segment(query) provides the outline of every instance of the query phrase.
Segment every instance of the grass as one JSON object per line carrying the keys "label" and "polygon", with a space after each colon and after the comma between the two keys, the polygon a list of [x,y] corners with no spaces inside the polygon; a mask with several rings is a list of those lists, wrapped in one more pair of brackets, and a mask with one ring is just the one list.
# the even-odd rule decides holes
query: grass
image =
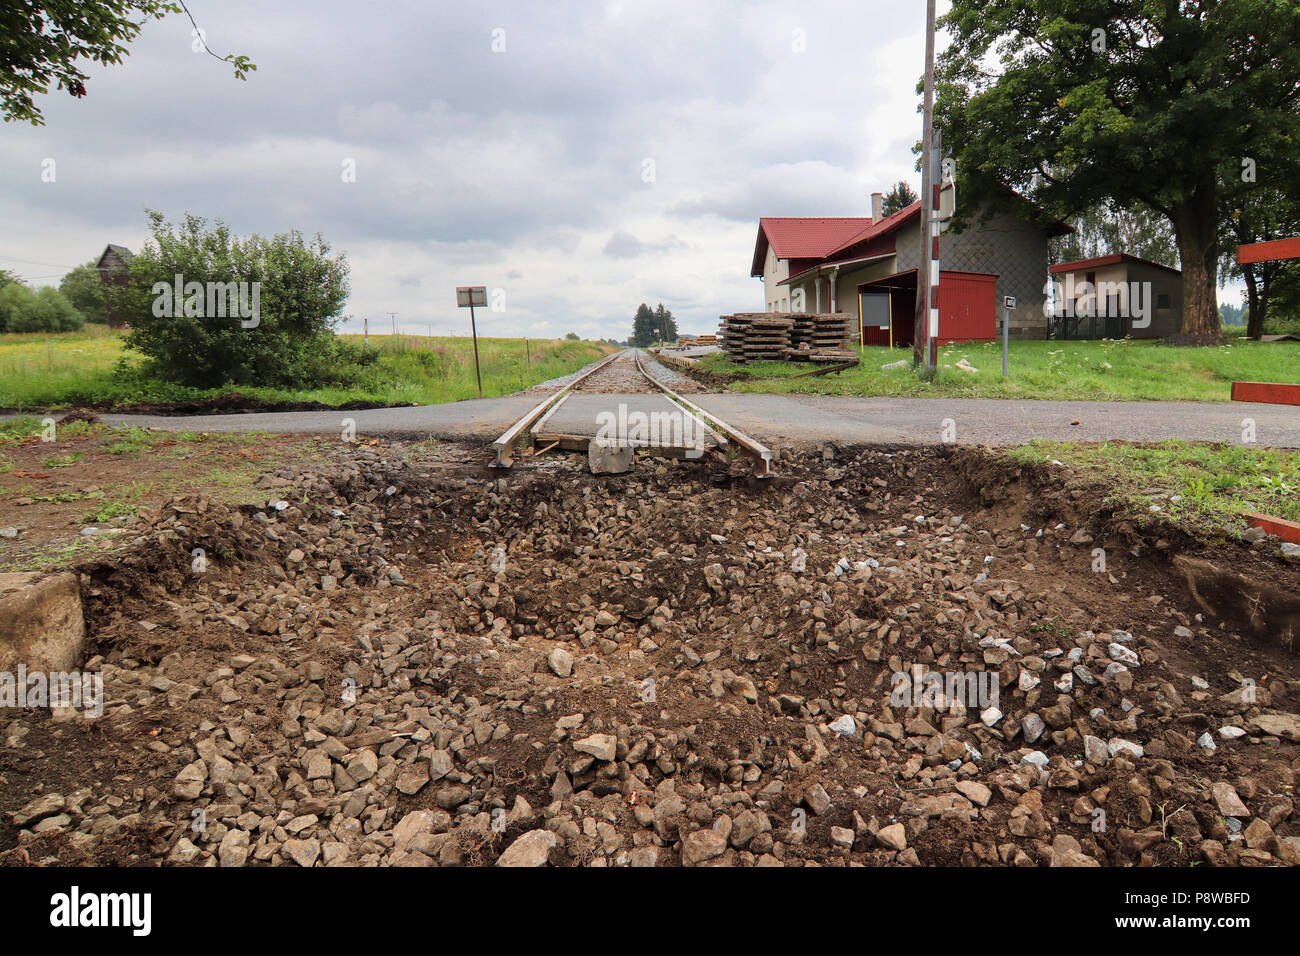
{"label": "grass", "polygon": [[[729,391],[896,397],[944,397],[1020,399],[1229,401],[1231,381],[1294,382],[1300,380],[1300,343],[1263,343],[1243,341],[1212,347],[1173,347],[1135,339],[1072,342],[1024,341],[1010,343],[1009,378],[1001,377],[1001,343],[960,344],[940,348],[935,384],[926,383],[910,366],[911,350],[869,346],[861,350],[861,365],[843,372],[804,378],[791,378],[814,367],[806,363],[768,362],[734,365],[721,353],[706,356],[701,365],[706,371],[742,376]],[[972,373],[953,367],[963,358],[979,370]],[[901,360],[909,362],[906,368],[882,370],[882,365]]]}
{"label": "grass", "polygon": [[[196,401],[235,391],[269,403],[317,402],[333,406],[354,402],[432,404],[478,397],[472,341],[466,338],[414,336],[370,336],[369,342],[379,353],[378,363],[365,374],[366,386],[341,386],[294,390],[235,386],[203,390],[141,379],[138,357],[124,349],[120,334],[103,326],[87,325],[80,333],[0,335],[0,408],[21,412],[89,405],[120,408],[142,403]],[[587,341],[480,338],[479,355],[484,397],[507,394],[569,373],[609,353],[615,347]],[[361,336],[342,336],[360,342]]]}
{"label": "grass", "polygon": [[[286,439],[265,434],[177,433],[82,422],[57,427],[54,442],[42,441],[48,433],[40,417],[29,416],[0,422],[0,526],[13,524],[25,527],[19,540],[0,543],[0,572],[71,566],[90,555],[115,550],[131,540],[131,536],[81,536],[78,529],[85,526],[116,526],[132,516],[146,513],[176,495],[197,494],[206,499],[237,505],[266,503],[268,492],[256,486],[260,475],[288,460],[299,461],[329,453],[338,443],[336,439]],[[34,507],[14,505],[19,498],[28,498]]]}
{"label": "grass", "polygon": [[1225,528],[1239,532],[1244,526],[1243,512],[1257,512],[1292,520],[1300,520],[1300,451],[1168,440],[1150,446],[1108,441],[1092,445],[1040,440],[1007,452],[1018,461],[1041,464],[1057,460],[1075,469],[1082,476],[1108,485],[1107,500],[1143,516],[1163,515],[1209,534]]}

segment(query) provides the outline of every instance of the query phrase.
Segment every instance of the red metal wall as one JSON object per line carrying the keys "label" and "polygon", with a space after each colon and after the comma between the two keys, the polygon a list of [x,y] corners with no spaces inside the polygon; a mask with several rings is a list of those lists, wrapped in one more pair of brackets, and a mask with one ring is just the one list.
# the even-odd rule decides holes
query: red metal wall
{"label": "red metal wall", "polygon": [[942,271],[939,298],[940,328],[939,345],[968,341],[993,341],[996,337],[996,275]]}
{"label": "red metal wall", "polygon": [[[996,337],[996,275],[942,270],[939,298],[940,326],[939,345],[969,341],[994,341]],[[915,289],[895,289],[891,291],[894,328],[893,345],[911,346],[913,336],[915,301]],[[862,331],[865,345],[890,345],[888,329],[866,328]]]}

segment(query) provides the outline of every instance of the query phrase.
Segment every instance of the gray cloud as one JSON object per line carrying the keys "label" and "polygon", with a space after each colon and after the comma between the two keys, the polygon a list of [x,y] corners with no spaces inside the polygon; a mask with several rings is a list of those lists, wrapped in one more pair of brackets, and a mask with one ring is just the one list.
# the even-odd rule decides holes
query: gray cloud
{"label": "gray cloud", "polygon": [[[747,274],[758,215],[868,214],[868,192],[911,174],[921,19],[914,10],[814,1],[792,10],[787,3],[592,0],[455,4],[195,0],[190,4],[214,51],[247,53],[259,66],[246,83],[234,80],[227,66],[191,50],[189,22],[176,17],[147,25],[123,66],[92,69],[85,100],[54,93],[42,99],[46,128],[7,126],[0,141],[0,214],[11,227],[0,247],[0,267],[47,278],[96,256],[108,240],[138,247],[146,236],[143,208],[224,218],[237,232],[319,232],[351,258],[353,294],[347,309],[356,319],[396,311],[414,332],[460,326],[452,289],[475,282],[505,290],[506,309],[483,315],[484,333],[627,336],[637,302],[664,301],[685,331],[710,331],[721,313],[761,307],[761,289]],[[56,160],[57,181],[41,182],[41,162]],[[807,52],[794,50],[795,30],[805,31]],[[497,28],[504,30],[505,52],[491,49]],[[645,159],[655,162],[652,182],[643,177]]]}

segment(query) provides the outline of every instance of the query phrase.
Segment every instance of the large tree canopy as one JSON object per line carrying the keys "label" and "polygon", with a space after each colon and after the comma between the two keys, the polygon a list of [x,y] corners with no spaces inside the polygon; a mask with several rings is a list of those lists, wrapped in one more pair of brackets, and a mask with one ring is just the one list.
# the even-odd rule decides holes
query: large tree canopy
{"label": "large tree canopy", "polygon": [[[43,125],[43,114],[34,97],[47,92],[53,84],[75,97],[85,97],[87,76],[78,65],[83,61],[117,65],[126,56],[127,48],[147,21],[176,13],[190,13],[181,0],[0,0],[0,114],[7,120]],[[237,78],[244,79],[249,71],[257,69],[245,56],[228,55],[219,58],[232,64]],[[202,49],[211,53],[199,32]]]}
{"label": "large tree canopy", "polygon": [[1216,284],[1222,224],[1229,213],[1227,185],[1251,176],[1292,190],[1300,180],[1300,6],[1293,0],[956,0],[942,24],[953,40],[939,61],[937,114],[946,147],[958,157],[965,210],[1009,187],[1028,192],[1052,214],[1071,218],[1110,201],[1126,207],[1139,203],[1165,216],[1173,226],[1184,282],[1183,332],[1194,335],[1219,333]]}

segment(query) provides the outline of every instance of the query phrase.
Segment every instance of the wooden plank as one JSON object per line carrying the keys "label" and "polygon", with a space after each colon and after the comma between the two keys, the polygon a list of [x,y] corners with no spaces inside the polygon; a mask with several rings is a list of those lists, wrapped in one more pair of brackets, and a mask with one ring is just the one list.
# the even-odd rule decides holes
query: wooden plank
{"label": "wooden plank", "polygon": [[1242,245],[1238,246],[1237,259],[1238,264],[1244,264],[1293,259],[1300,258],[1300,237],[1296,237]]}
{"label": "wooden plank", "polygon": [[1271,534],[1293,543],[1300,544],[1300,523],[1276,517],[1254,513],[1246,513],[1244,516],[1248,525],[1252,527],[1259,527]]}
{"label": "wooden plank", "polygon": [[1300,405],[1300,384],[1245,382],[1232,382],[1231,399],[1235,401],[1290,405]]}

